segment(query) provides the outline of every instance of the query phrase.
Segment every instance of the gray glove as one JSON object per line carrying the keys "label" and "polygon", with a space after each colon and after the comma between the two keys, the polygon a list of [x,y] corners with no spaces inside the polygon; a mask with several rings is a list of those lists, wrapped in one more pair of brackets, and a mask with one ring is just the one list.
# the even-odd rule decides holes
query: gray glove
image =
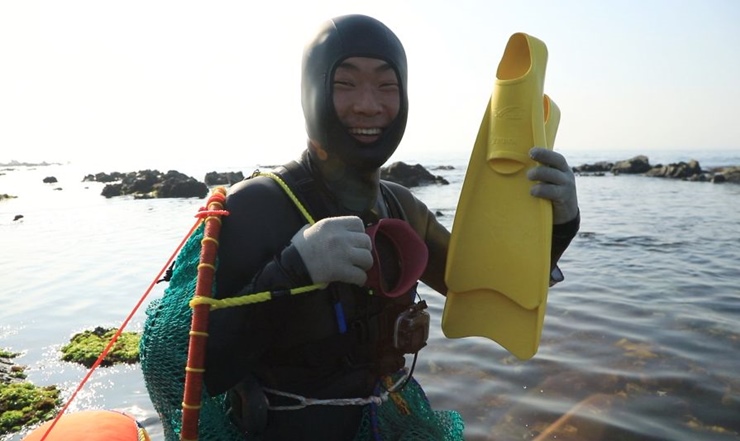
{"label": "gray glove", "polygon": [[365,228],[361,218],[354,216],[342,216],[322,219],[313,225],[304,227],[295,234],[291,240],[303,261],[313,282],[318,283],[343,282],[359,285],[363,285],[367,277],[366,271],[372,267],[373,259],[371,252],[372,245],[370,237],[365,233]]}
{"label": "gray glove", "polygon": [[551,200],[553,205],[553,225],[563,224],[576,218],[578,211],[578,204],[574,173],[563,156],[559,153],[548,149],[536,147],[529,152],[532,159],[542,164],[529,170],[527,176],[531,181],[541,181],[532,187],[531,192],[533,196]]}

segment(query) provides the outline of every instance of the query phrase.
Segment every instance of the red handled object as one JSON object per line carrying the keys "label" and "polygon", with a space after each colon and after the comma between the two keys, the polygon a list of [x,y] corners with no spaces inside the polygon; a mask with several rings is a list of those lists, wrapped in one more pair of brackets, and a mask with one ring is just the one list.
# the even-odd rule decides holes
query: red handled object
{"label": "red handled object", "polygon": [[[394,298],[407,293],[417,282],[425,270],[428,259],[428,250],[425,243],[406,221],[398,219],[386,218],[367,228],[366,232],[370,237],[372,241],[373,266],[367,271],[367,278],[366,285],[373,290],[373,294]],[[397,265],[399,274],[394,287],[388,287],[384,277],[384,268],[388,265]],[[395,262],[381,262],[379,246],[382,242],[390,244],[395,257]]]}

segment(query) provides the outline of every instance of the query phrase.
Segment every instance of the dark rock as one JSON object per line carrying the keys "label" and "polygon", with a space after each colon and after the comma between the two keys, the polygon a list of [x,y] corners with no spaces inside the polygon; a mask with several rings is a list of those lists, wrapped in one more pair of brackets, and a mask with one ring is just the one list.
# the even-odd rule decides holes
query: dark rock
{"label": "dark rock", "polygon": [[648,157],[640,155],[628,160],[620,161],[615,164],[604,161],[591,164],[585,164],[573,168],[573,172],[577,174],[601,175],[605,172],[610,171],[616,175],[621,174],[644,174],[645,176],[678,179],[694,182],[709,182],[718,183],[727,182],[740,183],[740,166],[732,166],[716,167],[710,170],[703,170],[698,161],[692,159],[687,162],[672,163],[667,165],[660,164],[650,167]]}
{"label": "dark rock", "polygon": [[597,174],[601,176],[607,172],[611,172],[612,168],[614,167],[614,163],[605,161],[601,161],[593,164],[584,164],[573,168],[573,172],[577,174]]}
{"label": "dark rock", "polygon": [[156,197],[161,198],[188,198],[193,197],[204,198],[208,193],[208,188],[205,183],[200,182],[193,178],[180,173],[170,171],[164,180],[158,187],[156,191]]}
{"label": "dark rock", "polygon": [[[120,178],[120,182],[108,184],[103,188],[102,195],[108,198],[125,195],[132,195],[136,199],[165,198],[188,198],[193,197],[204,198],[208,192],[206,184],[177,171],[171,170],[164,174],[156,170],[140,170],[142,171],[111,175]],[[94,175],[96,181],[100,179],[106,180],[110,177]],[[88,175],[85,179],[92,177],[92,175]]]}
{"label": "dark rock", "polygon": [[662,177],[680,179],[688,179],[702,174],[702,169],[697,160],[690,160],[687,164],[687,162],[672,163],[668,165],[655,167],[646,172],[646,176],[657,177]]}
{"label": "dark rock", "polygon": [[213,171],[206,174],[204,181],[207,186],[222,185],[231,185],[238,182],[244,180],[244,176],[242,172],[217,172]]}
{"label": "dark rock", "polygon": [[24,218],[24,216],[19,214],[20,215],[15,215],[13,221],[17,221],[23,218]]}
{"label": "dark rock", "polygon": [[56,183],[58,182],[57,178],[53,176],[48,176],[50,177],[45,177],[43,180],[44,183]]}
{"label": "dark rock", "polygon": [[710,180],[714,183],[722,183],[726,182],[733,183],[740,183],[740,166],[731,166],[729,167],[722,167],[714,169],[712,176]]}
{"label": "dark rock", "polygon": [[21,381],[25,378],[24,367],[16,365],[11,359],[20,354],[8,352],[0,348],[0,383],[7,384]]}
{"label": "dark rock", "polygon": [[711,178],[708,178],[707,174],[703,173],[696,174],[689,177],[686,180],[693,182],[705,182],[709,180]]}
{"label": "dark rock", "polygon": [[435,176],[419,164],[411,166],[403,162],[394,162],[388,166],[381,168],[381,179],[397,183],[409,188],[423,185],[436,184],[447,185],[450,183],[441,176]]}
{"label": "dark rock", "polygon": [[122,173],[118,172],[113,172],[109,174],[107,173],[101,172],[94,175],[90,174],[83,178],[83,182],[96,182],[107,183],[119,181],[123,180],[126,175]]}
{"label": "dark rock", "polygon": [[144,170],[137,173],[130,173],[123,179],[124,193],[130,194],[147,193],[154,191],[154,185],[161,181],[162,177],[161,172],[154,170]]}
{"label": "dark rock", "polygon": [[611,170],[615,174],[640,174],[649,171],[651,168],[648,157],[643,155],[639,155],[630,159],[615,163]]}
{"label": "dark rock", "polygon": [[18,197],[16,196],[5,194],[0,194],[0,201],[4,199],[13,199]]}
{"label": "dark rock", "polygon": [[101,195],[107,198],[115,197],[123,195],[123,186],[120,182],[115,184],[107,184],[103,189]]}

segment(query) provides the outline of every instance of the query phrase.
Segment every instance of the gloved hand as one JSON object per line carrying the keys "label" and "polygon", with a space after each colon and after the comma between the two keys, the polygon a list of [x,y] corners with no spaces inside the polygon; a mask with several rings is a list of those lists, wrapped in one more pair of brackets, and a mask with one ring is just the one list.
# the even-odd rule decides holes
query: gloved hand
{"label": "gloved hand", "polygon": [[563,224],[576,218],[578,214],[578,207],[575,177],[565,158],[559,153],[545,148],[533,147],[529,152],[531,158],[543,165],[531,168],[527,174],[528,179],[539,182],[532,187],[531,192],[533,196],[551,200],[553,205],[553,225]]}
{"label": "gloved hand", "polygon": [[361,218],[354,216],[342,216],[323,219],[310,226],[305,226],[294,235],[291,241],[300,255],[314,283],[344,282],[363,286],[367,277],[366,271],[371,268],[373,261],[371,251],[372,245],[370,237],[365,233],[365,228]]}

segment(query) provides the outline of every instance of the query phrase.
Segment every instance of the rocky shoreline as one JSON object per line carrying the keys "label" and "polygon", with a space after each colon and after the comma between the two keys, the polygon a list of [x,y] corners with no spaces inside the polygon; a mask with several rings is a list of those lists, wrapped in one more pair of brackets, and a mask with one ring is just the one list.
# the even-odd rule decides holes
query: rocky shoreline
{"label": "rocky shoreline", "polygon": [[602,176],[608,173],[615,175],[641,175],[652,177],[666,178],[697,182],[703,182],[722,183],[726,182],[735,183],[740,183],[740,166],[733,166],[717,167],[704,170],[698,161],[692,159],[686,162],[681,161],[677,163],[651,165],[648,157],[644,155],[639,155],[630,159],[614,162],[603,161],[590,164],[584,164],[573,168],[573,172],[578,175],[595,176]]}
{"label": "rocky shoreline", "polygon": [[[209,188],[218,185],[229,186],[246,178],[242,172],[207,172],[202,182],[175,170],[171,170],[165,173],[150,169],[124,173],[118,172],[89,174],[82,179],[83,182],[96,182],[106,184],[100,194],[107,198],[123,196],[132,196],[136,199],[169,198],[205,198],[209,192]],[[651,165],[648,156],[639,155],[632,158],[615,162],[603,161],[572,167],[573,172],[580,176],[603,176],[609,173],[615,175],[640,175],[700,182],[725,183],[740,183],[740,165],[703,169],[697,160],[691,160],[674,163]],[[392,181],[410,188],[427,185],[448,185],[449,183],[444,177],[433,174],[421,164],[410,165],[404,162],[395,162],[381,168],[381,179]],[[47,176],[42,181],[48,184],[58,184],[55,176]],[[15,196],[7,194],[0,194],[0,200],[15,198]],[[454,166],[439,166],[435,170],[451,170]],[[62,190],[58,187],[54,190]]]}
{"label": "rocky shoreline", "polygon": [[[207,172],[202,182],[177,170],[171,170],[165,173],[155,170],[148,169],[132,172],[102,172],[86,175],[81,181],[86,182],[96,182],[106,184],[100,194],[107,198],[123,196],[132,196],[136,199],[169,198],[204,198],[208,195],[210,187],[220,185],[229,186],[245,179],[243,172]],[[381,178],[399,183],[408,187],[436,184],[447,185],[448,183],[443,177],[434,175],[421,165],[417,164],[412,166],[402,162],[395,162],[381,169]],[[56,176],[46,176],[42,181],[46,184],[59,184]],[[10,199],[16,196],[1,194],[0,199]],[[58,186],[55,190],[62,190]],[[449,169],[453,167],[441,167]]]}

